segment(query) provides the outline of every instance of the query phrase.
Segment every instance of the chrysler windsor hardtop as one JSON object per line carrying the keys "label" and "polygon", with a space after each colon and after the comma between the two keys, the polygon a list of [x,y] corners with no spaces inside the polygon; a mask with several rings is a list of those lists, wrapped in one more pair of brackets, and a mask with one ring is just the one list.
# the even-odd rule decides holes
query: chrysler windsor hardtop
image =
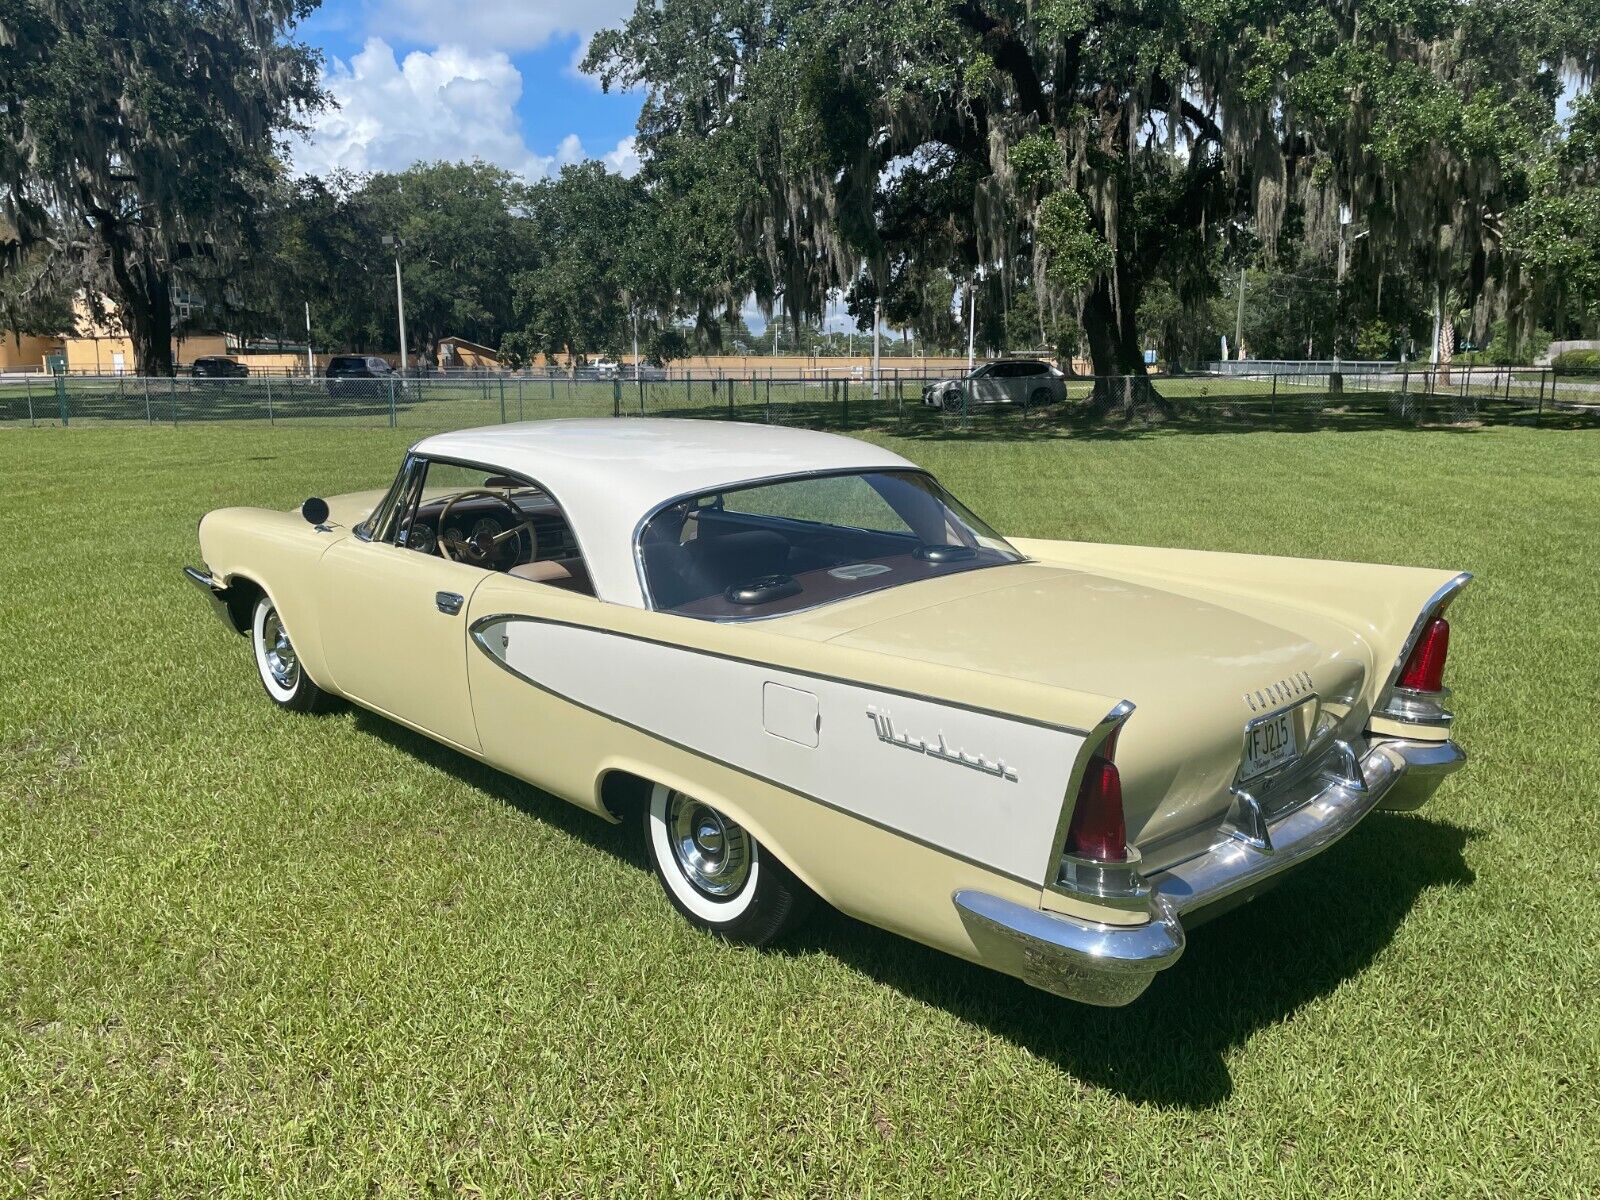
{"label": "chrysler windsor hardtop", "polygon": [[205,569],[187,568],[231,627],[250,636],[263,688],[281,706],[309,711],[343,696],[610,818],[637,820],[668,898],[691,921],[731,939],[763,943],[795,924],[815,894],[859,917],[1081,1001],[1126,1004],[1183,951],[1184,928],[1238,903],[1351,830],[1373,807],[1414,808],[1466,757],[1449,735],[1446,609],[1469,577],[1424,569],[1001,537],[912,462],[870,443],[821,433],[724,422],[628,420],[530,422],[428,437],[410,449],[389,489],[305,502],[299,514],[235,508],[208,513],[199,531]]}

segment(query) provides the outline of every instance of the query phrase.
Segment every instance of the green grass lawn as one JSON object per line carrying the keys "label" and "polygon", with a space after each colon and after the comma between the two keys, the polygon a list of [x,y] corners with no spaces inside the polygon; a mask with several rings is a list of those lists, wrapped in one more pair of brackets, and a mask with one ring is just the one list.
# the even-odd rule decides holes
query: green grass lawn
{"label": "green grass lawn", "polygon": [[1103,433],[1095,437],[894,439],[1005,532],[1458,567],[1479,577],[1452,614],[1459,736],[1475,758],[1419,815],[1379,815],[1275,892],[1193,934],[1183,960],[1126,1010],[1084,1009],[826,912],[778,951],[731,949],[694,932],[671,911],[628,834],[357,710],[297,718],[267,703],[246,653],[178,573],[196,559],[195,520],[219,504],[272,504],[385,483],[413,431],[210,426],[0,432],[7,511],[0,589],[0,1195],[222,1195],[987,1196],[1596,1196],[1600,1188],[1600,633],[1600,432],[1509,427],[1429,431]]}

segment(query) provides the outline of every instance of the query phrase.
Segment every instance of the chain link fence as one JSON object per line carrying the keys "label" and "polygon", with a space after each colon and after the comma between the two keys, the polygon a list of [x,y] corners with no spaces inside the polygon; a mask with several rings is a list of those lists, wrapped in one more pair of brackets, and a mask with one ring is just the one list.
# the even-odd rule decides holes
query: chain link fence
{"label": "chain link fence", "polygon": [[432,431],[513,421],[570,417],[690,417],[791,425],[842,431],[874,429],[930,433],[963,429],[1047,432],[1088,422],[1114,425],[1192,422],[1213,427],[1400,425],[1488,422],[1581,422],[1600,417],[1600,372],[1513,367],[1435,368],[1385,364],[1386,369],[1359,372],[1232,371],[1228,374],[1068,377],[1064,402],[1042,403],[1024,396],[998,401],[971,383],[933,390],[942,378],[902,370],[885,373],[876,384],[867,376],[819,377],[602,378],[502,373],[374,379],[265,376],[230,378],[35,375],[0,377],[0,427],[171,425],[229,422],[292,426],[342,425]]}

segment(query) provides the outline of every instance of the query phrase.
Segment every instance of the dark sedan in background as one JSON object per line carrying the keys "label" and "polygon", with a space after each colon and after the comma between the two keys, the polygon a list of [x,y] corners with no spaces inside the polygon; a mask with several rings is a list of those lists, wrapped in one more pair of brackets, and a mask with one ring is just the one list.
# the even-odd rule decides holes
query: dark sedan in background
{"label": "dark sedan in background", "polygon": [[244,364],[226,356],[203,356],[194,360],[190,367],[191,376],[198,379],[213,378],[243,378],[249,375],[249,368]]}

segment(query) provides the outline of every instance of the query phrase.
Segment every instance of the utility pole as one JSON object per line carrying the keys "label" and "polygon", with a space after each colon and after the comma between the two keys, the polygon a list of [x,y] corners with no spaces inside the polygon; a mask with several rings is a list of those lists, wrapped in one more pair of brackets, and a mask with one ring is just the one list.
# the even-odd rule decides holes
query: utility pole
{"label": "utility pole", "polygon": [[636,383],[640,377],[640,366],[638,342],[637,313],[635,308],[631,313],[632,321],[632,339],[634,372]]}
{"label": "utility pole", "polygon": [[976,282],[974,279],[969,285],[969,334],[967,352],[967,369],[970,373],[975,363],[975,322],[976,300]]}
{"label": "utility pole", "polygon": [[404,242],[399,237],[392,235],[385,235],[382,239],[383,245],[392,247],[394,251],[394,258],[401,368],[402,378],[408,373],[408,354],[400,254]]}
{"label": "utility pole", "polygon": [[1245,266],[1241,264],[1239,275],[1238,296],[1235,338],[1236,353],[1241,360],[1243,356],[1242,323],[1245,300],[1246,276]]}
{"label": "utility pole", "polygon": [[312,342],[311,321],[309,306],[309,301],[305,301],[305,318],[307,341],[307,365],[308,377],[314,375],[314,363]]}
{"label": "utility pole", "polygon": [[880,399],[881,390],[880,386],[881,368],[880,345],[881,299],[875,297],[873,315],[872,371],[873,387],[872,394],[875,402]]}
{"label": "utility pole", "polygon": [[1340,203],[1339,212],[1339,235],[1337,260],[1335,310],[1334,319],[1333,373],[1337,376],[1340,372],[1339,325],[1342,316],[1342,291],[1346,268],[1346,231],[1351,219],[1351,211],[1348,205]]}

